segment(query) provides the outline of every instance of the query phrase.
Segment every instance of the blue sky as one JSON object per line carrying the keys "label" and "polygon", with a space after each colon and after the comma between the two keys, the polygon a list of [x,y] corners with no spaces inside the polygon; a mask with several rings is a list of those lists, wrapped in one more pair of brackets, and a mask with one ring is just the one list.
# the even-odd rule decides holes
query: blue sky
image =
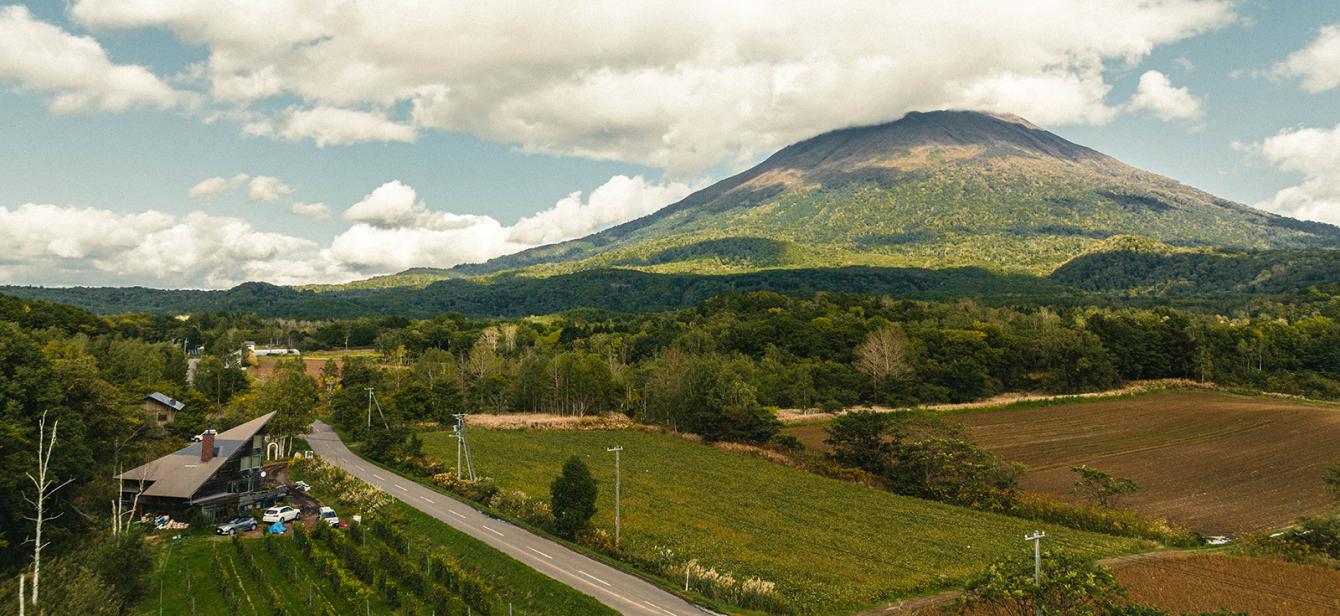
{"label": "blue sky", "polygon": [[1016,113],[1075,142],[1226,198],[1291,216],[1340,224],[1340,3],[1104,0],[766,3],[661,2],[483,3],[319,1],[74,0],[0,6],[0,284],[83,285],[225,288],[250,279],[279,283],[340,282],[422,266],[447,267],[583,235],[650,213],[797,140],[844,126],[891,121],[912,110],[979,109]]}

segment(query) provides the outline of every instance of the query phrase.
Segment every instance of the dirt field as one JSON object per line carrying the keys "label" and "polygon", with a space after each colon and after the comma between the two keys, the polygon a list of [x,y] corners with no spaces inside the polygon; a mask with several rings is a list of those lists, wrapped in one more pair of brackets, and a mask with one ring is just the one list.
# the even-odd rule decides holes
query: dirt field
{"label": "dirt field", "polygon": [[[295,357],[273,356],[264,356],[257,359],[258,365],[255,373],[258,378],[264,378],[268,379],[273,373],[276,363],[283,359]],[[316,358],[308,356],[304,356],[305,367],[307,374],[314,379],[318,379],[326,361],[333,359],[338,360],[338,358]]]}
{"label": "dirt field", "polygon": [[[1287,526],[1299,515],[1325,513],[1333,507],[1320,479],[1326,464],[1340,461],[1340,408],[1268,398],[1258,398],[1206,392],[1157,394],[1121,400],[953,415],[953,419],[970,426],[979,445],[1007,460],[1023,462],[1031,469],[1021,484],[1030,491],[1067,500],[1076,477],[1069,467],[1084,465],[1133,479],[1144,489],[1122,503],[1125,507],[1210,535],[1235,535]],[[822,424],[784,429],[812,448],[826,449]]]}
{"label": "dirt field", "polygon": [[[1142,558],[1128,564],[1105,562],[1100,564],[1112,568],[1131,599],[1161,608],[1173,614],[1215,612],[1221,608],[1254,616],[1331,616],[1340,612],[1340,571],[1317,567],[1303,566],[1275,560],[1237,557],[1217,554],[1170,553],[1160,558]],[[956,613],[953,609],[939,608],[951,604],[958,595],[958,591],[917,599],[862,613],[857,616],[892,616],[912,614],[932,616]],[[969,616],[986,616],[995,612],[980,610],[971,612]]]}
{"label": "dirt field", "polygon": [[1137,563],[1115,570],[1118,580],[1129,587],[1130,598],[1158,606],[1173,613],[1214,611],[1222,607],[1232,611],[1249,613],[1253,616],[1320,616],[1340,613],[1340,571],[1299,565],[1273,560],[1206,554]]}

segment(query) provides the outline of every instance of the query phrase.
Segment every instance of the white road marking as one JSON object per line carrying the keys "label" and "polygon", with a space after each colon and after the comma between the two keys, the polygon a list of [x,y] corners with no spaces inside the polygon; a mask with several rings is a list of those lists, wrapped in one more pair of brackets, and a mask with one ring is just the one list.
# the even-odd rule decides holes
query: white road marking
{"label": "white road marking", "polygon": [[362,467],[357,465],[354,465],[355,468],[361,471],[362,470],[367,470]]}
{"label": "white road marking", "polygon": [[579,573],[606,586],[609,588],[610,584],[583,571],[578,570],[578,574]]}
{"label": "white road marking", "polygon": [[551,556],[540,551],[532,547],[528,547],[528,549],[548,559],[552,560],[552,556]]}
{"label": "white road marking", "polygon": [[434,501],[422,496],[420,496],[421,499],[431,504],[434,504]]}
{"label": "white road marking", "polygon": [[449,513],[458,517],[462,519],[467,519],[466,516],[465,516],[454,511],[449,510]]}
{"label": "white road marking", "polygon": [[499,536],[504,536],[503,533],[502,533],[491,528],[483,525],[481,525],[483,528],[498,535]]}
{"label": "white road marking", "polygon": [[676,616],[671,612],[666,610],[654,604],[649,601],[644,601],[645,604],[650,606],[655,609],[666,614],[670,614],[672,616]]}
{"label": "white road marking", "polygon": [[376,479],[383,480],[384,482],[385,478],[381,476],[374,473],[373,475]]}
{"label": "white road marking", "polygon": [[394,483],[394,487],[403,491],[408,492],[407,488],[404,487]]}

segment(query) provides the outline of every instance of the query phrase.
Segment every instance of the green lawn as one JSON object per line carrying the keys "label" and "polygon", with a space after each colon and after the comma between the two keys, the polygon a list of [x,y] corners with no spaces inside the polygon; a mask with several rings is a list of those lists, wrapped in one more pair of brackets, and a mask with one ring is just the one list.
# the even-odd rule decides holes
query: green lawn
{"label": "green lawn", "polygon": [[[595,525],[614,531],[614,455],[605,448],[622,445],[623,542],[634,552],[649,555],[659,548],[670,548],[679,562],[691,559],[741,580],[754,577],[777,583],[777,589],[800,613],[843,614],[910,595],[956,586],[991,560],[1032,552],[1024,537],[1036,529],[1048,533],[1043,547],[1069,549],[1094,558],[1151,550],[1152,543],[1073,530],[909,498],[830,479],[744,455],[655,434],[632,432],[564,431],[479,431],[470,433],[477,471],[505,487],[548,499],[548,487],[567,457],[576,454],[588,463],[601,488]],[[424,434],[425,452],[454,465],[457,448],[446,432]]]}

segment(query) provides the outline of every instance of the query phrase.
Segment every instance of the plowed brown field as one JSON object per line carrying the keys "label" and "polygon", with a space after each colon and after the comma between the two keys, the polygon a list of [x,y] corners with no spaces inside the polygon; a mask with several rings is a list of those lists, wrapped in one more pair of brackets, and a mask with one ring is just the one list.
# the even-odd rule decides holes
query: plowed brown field
{"label": "plowed brown field", "polygon": [[1173,613],[1210,612],[1222,608],[1255,616],[1332,616],[1340,613],[1340,571],[1265,559],[1202,554],[1187,557],[1145,561],[1117,569],[1115,573],[1121,583],[1129,586],[1128,595],[1133,599],[1160,607]]}
{"label": "plowed brown field", "polygon": [[[1212,554],[1195,554],[1143,560],[1114,569],[1115,575],[1133,600],[1158,607],[1174,614],[1214,612],[1222,608],[1255,616],[1333,616],[1340,613],[1340,571],[1273,560]],[[958,613],[952,608],[899,609],[872,610],[869,614],[893,615],[914,613],[928,616]],[[952,600],[947,594],[919,600],[924,605],[946,605]],[[970,612],[968,616],[987,616],[998,613],[987,608]],[[921,606],[908,602],[913,608]]]}
{"label": "plowed brown field", "polygon": [[[1123,506],[1208,535],[1234,535],[1286,526],[1299,516],[1323,513],[1333,507],[1320,479],[1326,464],[1340,460],[1340,408],[1282,400],[1203,392],[1161,394],[1089,403],[961,414],[951,418],[971,427],[978,444],[1006,460],[1023,462],[1031,470],[1021,483],[1029,491],[1065,500],[1077,477],[1069,467],[1083,465],[1134,479],[1143,489],[1123,502]],[[810,447],[825,449],[823,425],[784,429]]]}
{"label": "plowed brown field", "polygon": [[[258,377],[268,379],[273,373],[275,365],[286,357],[280,356],[267,356],[258,358],[258,364],[256,373]],[[303,357],[307,374],[314,379],[318,379],[326,361],[331,361],[331,359],[323,358]]]}

